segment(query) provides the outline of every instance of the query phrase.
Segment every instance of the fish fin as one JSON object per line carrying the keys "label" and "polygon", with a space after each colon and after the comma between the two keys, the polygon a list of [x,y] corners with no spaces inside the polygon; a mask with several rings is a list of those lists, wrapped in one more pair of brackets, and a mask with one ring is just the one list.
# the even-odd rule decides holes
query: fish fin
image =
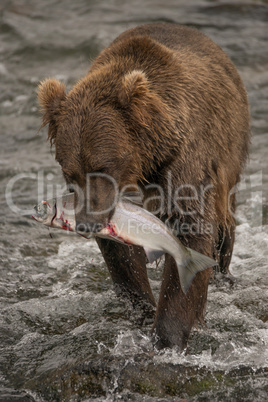
{"label": "fish fin", "polygon": [[147,248],[144,248],[144,250],[145,252],[149,263],[151,263],[160,258],[165,252],[162,250],[155,250]]}
{"label": "fish fin", "polygon": [[180,277],[180,281],[183,292],[186,294],[190,286],[193,279],[197,273],[206,269],[207,268],[214,266],[218,264],[216,261],[211,258],[189,248],[187,249],[190,253],[187,258],[186,263],[182,265],[180,260],[178,266]]}

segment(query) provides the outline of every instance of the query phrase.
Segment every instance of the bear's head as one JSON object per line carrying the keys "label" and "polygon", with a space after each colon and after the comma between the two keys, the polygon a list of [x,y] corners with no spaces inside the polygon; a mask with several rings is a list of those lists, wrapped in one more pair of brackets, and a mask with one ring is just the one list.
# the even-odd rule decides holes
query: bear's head
{"label": "bear's head", "polygon": [[90,73],[82,80],[78,82],[70,92],[66,94],[64,85],[53,79],[48,79],[40,83],[38,95],[43,114],[43,127],[48,124],[48,137],[51,143],[55,145],[56,159],[61,165],[63,174],[68,185],[75,191],[76,215],[77,226],[82,230],[96,232],[107,224],[113,213],[119,194],[137,189],[137,185],[151,172],[156,170],[155,165],[158,161],[159,156],[157,151],[152,152],[152,146],[156,151],[157,136],[157,130],[166,123],[163,115],[165,108],[160,98],[151,91],[146,76],[142,71],[136,70],[126,73],[117,74],[112,69],[102,70]]}

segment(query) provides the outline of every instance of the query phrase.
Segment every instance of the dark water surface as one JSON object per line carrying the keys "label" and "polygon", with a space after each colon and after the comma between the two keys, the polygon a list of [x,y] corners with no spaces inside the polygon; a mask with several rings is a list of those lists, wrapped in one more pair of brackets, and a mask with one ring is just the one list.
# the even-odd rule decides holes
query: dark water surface
{"label": "dark water surface", "polygon": [[[268,1],[201,1],[161,0],[110,1],[2,0],[0,4],[0,78],[1,82],[0,103],[0,262],[1,266],[0,287],[0,401],[79,401],[94,400],[179,401],[263,401],[268,399],[267,369],[268,365],[267,298],[268,234],[267,226],[268,128]],[[196,27],[209,36],[226,51],[238,68],[248,91],[251,108],[253,138],[248,166],[240,186],[237,235],[231,270],[238,280],[233,287],[220,281],[210,284],[206,318],[207,328],[193,331],[189,344],[189,355],[181,355],[175,349],[157,353],[152,347],[149,334],[152,323],[139,325],[138,318],[124,303],[115,297],[109,275],[95,242],[72,236],[55,230],[51,239],[48,230],[27,219],[23,214],[39,201],[63,186],[61,172],[46,141],[46,129],[36,134],[41,122],[36,101],[36,89],[38,82],[46,77],[56,77],[70,87],[85,74],[93,57],[122,31],[138,24],[157,21],[169,21]],[[162,268],[151,265],[148,269],[153,290],[157,295],[160,285]]]}

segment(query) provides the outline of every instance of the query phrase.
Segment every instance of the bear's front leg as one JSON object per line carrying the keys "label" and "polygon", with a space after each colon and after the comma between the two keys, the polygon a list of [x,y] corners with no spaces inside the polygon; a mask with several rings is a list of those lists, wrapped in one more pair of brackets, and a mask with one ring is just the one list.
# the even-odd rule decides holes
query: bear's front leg
{"label": "bear's front leg", "polygon": [[[153,330],[156,342],[155,346],[159,349],[170,347],[177,346],[182,350],[186,348],[188,339],[191,329],[195,323],[203,321],[207,297],[207,292],[209,280],[212,270],[210,268],[198,273],[195,277],[186,295],[183,292],[180,285],[178,270],[174,259],[170,255],[166,255],[163,278]],[[203,252],[200,249],[196,251]]]}
{"label": "bear's front leg", "polygon": [[132,303],[134,307],[143,305],[148,309],[149,306],[154,306],[156,305],[154,297],[152,293],[147,274],[146,265],[146,258],[145,253],[142,247],[134,246],[129,246],[110,240],[96,237],[96,239],[112,278],[115,287],[115,291],[118,296],[127,297]]}

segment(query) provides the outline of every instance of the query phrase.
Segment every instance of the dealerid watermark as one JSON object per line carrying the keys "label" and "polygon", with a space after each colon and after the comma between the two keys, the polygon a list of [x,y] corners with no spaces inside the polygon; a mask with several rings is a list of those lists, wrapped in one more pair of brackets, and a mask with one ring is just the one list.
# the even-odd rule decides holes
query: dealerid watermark
{"label": "dealerid watermark", "polygon": [[[149,196],[143,200],[143,207],[150,210],[154,214],[162,218],[173,231],[177,235],[185,235],[189,233],[199,235],[204,235],[212,233],[213,227],[205,220],[207,196],[214,191],[213,185],[209,184],[205,186],[201,185],[197,188],[190,183],[181,185],[176,187],[172,184],[172,172],[170,172],[164,188],[157,184],[146,183],[141,186],[128,185],[120,188],[114,178],[104,173],[96,173],[88,174],[86,178],[86,184],[83,189],[73,182],[71,186],[59,184],[55,184],[55,176],[51,173],[46,173],[42,170],[37,173],[28,172],[20,173],[11,178],[7,184],[5,193],[7,205],[13,213],[25,216],[32,214],[32,205],[26,208],[19,204],[17,195],[18,189],[25,182],[30,183],[35,187],[37,195],[36,203],[49,199],[59,197],[69,191],[74,192],[76,201],[75,206],[75,213],[85,210],[87,215],[109,214],[116,206],[119,199],[129,194],[131,190],[133,200],[135,203],[135,197],[140,202],[145,191]],[[234,217],[232,203],[233,194],[247,194],[247,198],[243,202],[246,206],[249,223],[253,226],[261,226],[263,223],[263,203],[262,184],[263,182],[262,171],[258,171],[247,178],[242,179],[240,183],[232,188],[228,195],[227,204],[228,213]],[[108,182],[111,199],[108,208],[96,210],[91,199],[92,193],[96,199],[96,187],[92,188],[92,181],[97,179]],[[191,223],[187,223],[192,219],[180,219],[188,216],[193,218]],[[145,233],[148,228],[146,225],[141,230]],[[171,222],[168,218],[171,215],[175,217]],[[194,219],[196,214],[199,219]],[[181,218],[176,220],[176,215]],[[109,197],[109,193],[105,196]]]}

